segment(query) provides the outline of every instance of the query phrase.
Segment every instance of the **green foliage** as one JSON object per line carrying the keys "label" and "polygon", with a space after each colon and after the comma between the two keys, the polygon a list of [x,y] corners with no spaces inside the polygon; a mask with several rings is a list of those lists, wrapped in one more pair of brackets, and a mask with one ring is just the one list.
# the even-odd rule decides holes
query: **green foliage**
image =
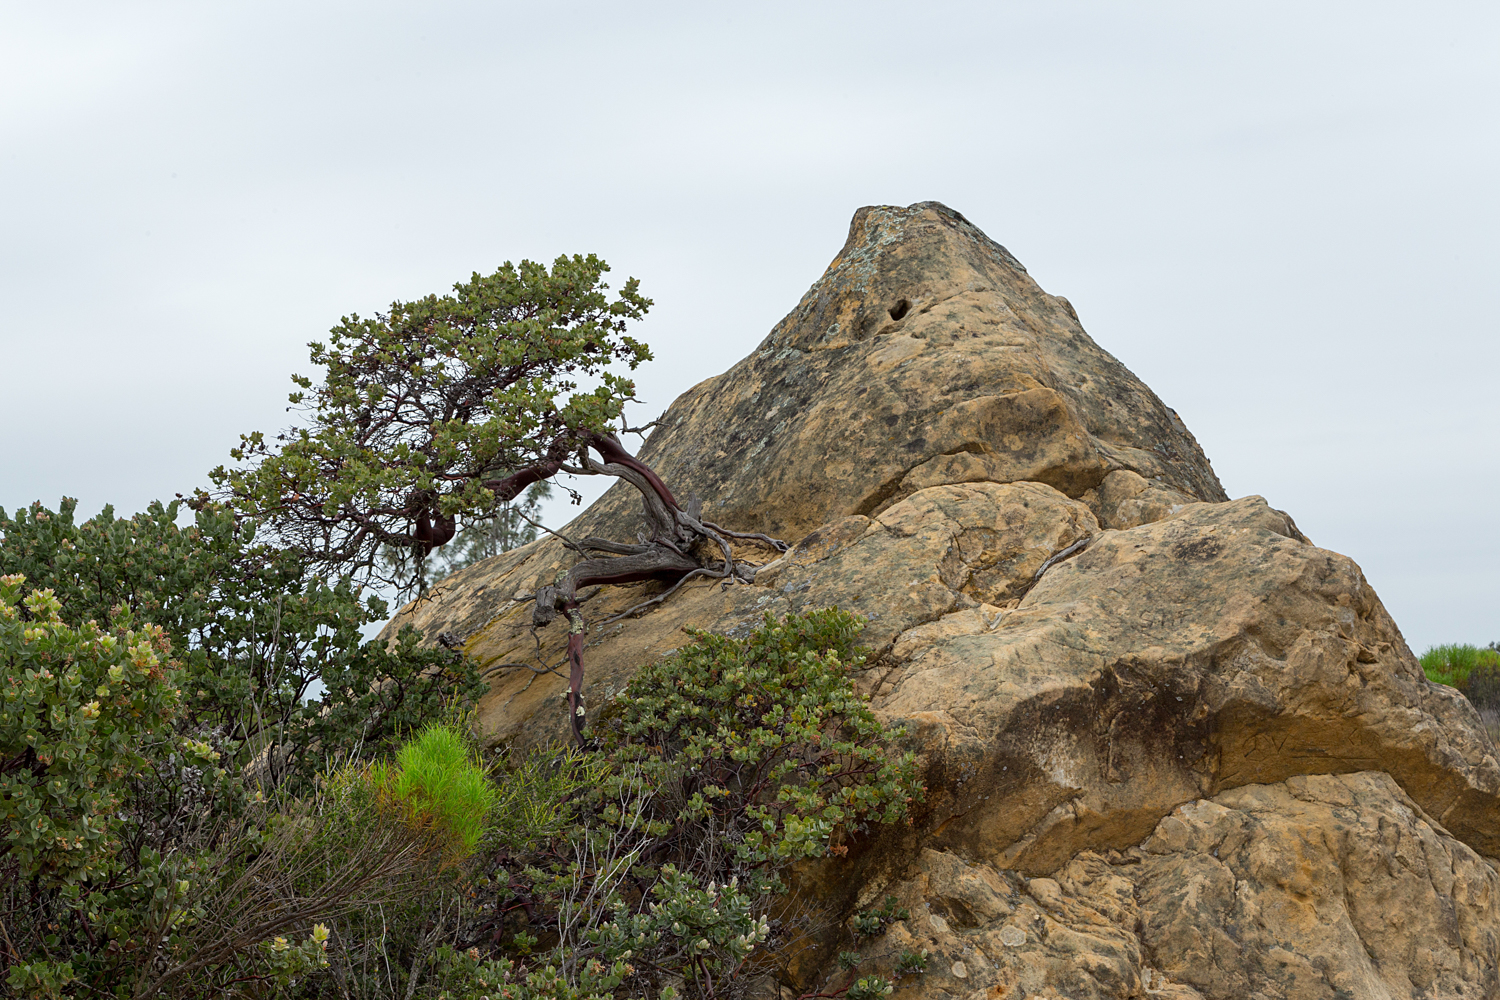
{"label": "green foliage", "polygon": [[[482,688],[473,667],[448,651],[422,648],[409,628],[392,644],[364,642],[360,628],[386,611],[379,601],[363,601],[347,579],[330,584],[305,576],[295,555],[254,543],[253,530],[220,509],[205,508],[188,527],[177,525],[178,506],[158,504],[128,519],[109,511],[78,525],[71,500],[54,513],[36,504],[11,516],[0,510],[0,570],[9,575],[0,660],[0,918],[12,941],[0,944],[0,976],[24,995],[45,995],[71,976],[73,990],[136,982],[154,960],[187,953],[216,955],[214,968],[196,970],[172,988],[181,995],[226,969],[255,967],[259,976],[295,975],[307,943],[267,953],[260,945],[295,929],[291,924],[257,925],[233,945],[215,944],[207,929],[232,922],[215,899],[305,899],[304,888],[279,883],[253,862],[272,845],[298,859],[309,885],[359,886],[332,862],[371,857],[350,848],[416,850],[412,845],[350,835],[321,861],[278,840],[278,824],[332,830],[322,812],[299,806],[332,762],[371,757],[396,736],[471,703]],[[308,687],[321,679],[327,686],[320,703],[306,701]]]}
{"label": "green foliage", "polygon": [[849,986],[846,993],[847,1000],[877,1000],[892,993],[895,986],[878,976],[862,977]]}
{"label": "green foliage", "polygon": [[[106,631],[92,621],[75,630],[59,617],[62,607],[51,589],[33,591],[22,600],[23,574],[0,577],[0,830],[4,831],[4,851],[28,877],[42,878],[48,886],[67,886],[108,876],[117,869],[122,837],[120,812],[128,782],[149,773],[156,759],[173,749],[170,723],[180,707],[176,671],[169,668],[170,643],[162,629],[148,624],[138,631],[122,625]],[[192,752],[212,761],[212,749],[194,745]]]}
{"label": "green foliage", "polygon": [[[438,979],[442,985],[440,996],[454,1000],[599,1000],[611,1000],[611,991],[621,985],[635,970],[626,962],[618,961],[607,966],[598,962],[585,963],[571,979],[553,964],[526,970],[507,957],[482,959],[477,948],[458,953],[450,946],[442,946],[437,955]],[[659,994],[660,1000],[674,1000],[677,992],[669,986]]]}
{"label": "green foliage", "polygon": [[743,639],[689,631],[695,640],[672,657],[641,669],[618,701],[605,713],[606,745],[618,759],[637,763],[652,786],[681,793],[674,815],[662,817],[672,825],[664,837],[682,860],[700,851],[702,830],[732,845],[729,863],[747,866],[757,880],[768,866],[819,856],[840,847],[838,839],[872,821],[890,823],[900,818],[916,793],[914,754],[891,754],[888,743],[901,734],[882,725],[855,690],[850,671],[864,662],[854,643],[862,622],[856,617],[834,608],[776,621],[768,615],[761,627]]}
{"label": "green foliage", "polygon": [[471,749],[469,740],[452,725],[431,724],[397,750],[394,766],[375,765],[371,778],[394,800],[402,804],[407,819],[437,830],[452,846],[446,852],[452,861],[461,861],[473,853],[498,795]]}
{"label": "green foliage", "polygon": [[503,851],[522,851],[539,842],[549,842],[566,836],[576,829],[579,817],[579,798],[602,785],[613,771],[614,765],[606,755],[570,747],[535,750],[519,756],[504,767],[491,817],[490,847]]}
{"label": "green foliage", "polygon": [[[7,989],[18,996],[70,996],[78,990],[144,996],[496,997],[498,984],[514,1000],[597,1000],[634,995],[728,996],[798,932],[795,920],[771,918],[789,864],[840,852],[875,823],[900,820],[917,789],[912,755],[891,752],[895,732],[882,727],[853,689],[858,620],[834,610],[773,622],[737,640],[699,633],[670,661],[643,669],[601,718],[593,746],[519,755],[493,784],[452,721],[465,702],[441,703],[461,670],[448,655],[419,649],[410,631],[392,645],[360,643],[357,627],[369,610],[347,581],[325,586],[210,506],[182,529],[170,505],[124,521],[106,514],[75,527],[70,504],[57,514],[35,507],[1,523],[0,561],[32,567],[86,609],[114,615],[107,628],[83,619],[51,592],[6,579],[0,625],[0,809],[8,820],[0,863],[0,916],[17,940],[3,962]],[[311,676],[332,679],[322,705],[304,707],[294,695]],[[387,763],[363,764],[396,730],[413,734]],[[884,996],[885,982],[870,976],[849,987],[849,995]]]}
{"label": "green foliage", "polygon": [[883,932],[890,923],[910,919],[910,914],[907,908],[898,906],[897,897],[888,896],[881,908],[857,913],[851,918],[851,928],[857,937],[875,936]]}
{"label": "green foliage", "polygon": [[326,952],[329,933],[327,926],[316,923],[305,940],[293,945],[286,937],[278,935],[271,939],[260,942],[258,948],[262,962],[260,976],[279,987],[286,987],[314,971],[329,966]]}
{"label": "green foliage", "polygon": [[926,948],[919,952],[912,950],[904,951],[898,959],[896,967],[898,975],[917,974],[925,973],[929,963],[929,955]]}
{"label": "green foliage", "polygon": [[[25,995],[49,996],[72,982],[109,982],[130,964],[126,951],[139,941],[153,909],[174,895],[177,883],[160,850],[162,843],[193,828],[196,817],[229,790],[232,782],[211,745],[180,734],[173,727],[181,712],[181,672],[171,658],[171,642],[163,629],[148,622],[136,628],[125,610],[106,629],[91,620],[76,627],[64,621],[64,607],[50,587],[21,596],[27,579],[20,573],[0,577],[0,919],[10,930],[3,959],[8,983]],[[162,802],[180,809],[174,830],[163,830]]]}
{"label": "green foliage", "polygon": [[42,960],[33,962],[18,962],[12,966],[4,982],[19,996],[52,1000],[66,996],[65,988],[79,979],[70,962],[55,962]]}
{"label": "green foliage", "polygon": [[[629,320],[642,318],[651,304],[632,277],[613,301],[601,279],[609,267],[596,256],[559,257],[550,269],[528,260],[455,285],[452,294],[396,303],[375,318],[345,317],[324,343],[311,343],[311,362],[327,370],[322,384],[298,375],[290,401],[306,410],[309,424],[268,441],[261,431],[244,436],[230,455],[241,465],[211,473],[219,496],[243,514],[270,520],[288,545],[324,569],[357,570],[398,583],[411,582],[384,574],[379,557],[385,545],[422,557],[421,528],[440,518],[488,519],[520,490],[498,497],[488,484],[525,469],[570,458],[593,433],[606,433],[635,393],[633,383],[612,368],[650,360],[648,347],[623,333]],[[580,377],[598,383],[592,390],[579,390]]]}
{"label": "green foliage", "polygon": [[1493,741],[1500,745],[1500,643],[1492,643],[1485,648],[1464,644],[1446,644],[1429,648],[1419,659],[1429,680],[1458,688],[1477,709],[1482,723]]}
{"label": "green foliage", "polygon": [[1444,644],[1431,647],[1418,658],[1425,673],[1430,680],[1464,690],[1471,673],[1478,669],[1500,670],[1500,650],[1478,647],[1466,644]]}
{"label": "green foliage", "polygon": [[[81,525],[74,522],[76,502],[66,498],[55,513],[36,503],[10,517],[0,509],[0,572],[25,574],[33,586],[51,588],[62,602],[63,619],[77,628],[90,620],[109,622],[117,613],[164,629],[180,670],[181,704],[176,726],[209,741],[235,765],[260,752],[266,764],[262,777],[306,785],[334,759],[355,750],[369,755],[385,743],[442,715],[450,702],[471,703],[484,688],[474,668],[449,651],[421,646],[415,630],[405,629],[393,644],[364,641],[361,628],[386,616],[384,601],[362,597],[347,578],[330,583],[308,575],[294,553],[254,543],[255,529],[215,506],[197,511],[192,526],[178,526],[179,504],[157,504],[129,518],[116,518],[110,507]],[[309,689],[319,680],[326,687],[320,702],[308,702]]]}
{"label": "green foliage", "polygon": [[452,882],[452,868],[440,863],[453,838],[430,823],[410,823],[408,811],[397,808],[367,766],[347,764],[326,774],[317,792],[307,797],[253,798],[245,812],[173,859],[177,879],[156,902],[141,909],[141,925],[133,947],[125,948],[126,966],[94,981],[133,981],[134,995],[158,997],[282,996],[329,966],[330,925],[342,920],[346,939],[367,913],[403,908]]}
{"label": "green foliage", "polygon": [[[505,775],[482,895],[499,939],[510,933],[512,959],[529,969],[550,963],[571,983],[592,962],[607,970],[623,960],[637,970],[622,986],[636,996],[662,987],[663,976],[678,977],[695,997],[724,996],[757,967],[755,958],[789,926],[773,929],[769,911],[789,864],[842,851],[873,823],[899,821],[918,792],[913,755],[892,752],[890,742],[901,734],[881,725],[855,691],[849,671],[863,659],[853,643],[861,625],[853,616],[832,609],[765,623],[743,639],[699,633],[671,659],[640,670],[620,697],[601,715],[596,750],[547,751],[520,758]],[[537,961],[524,958],[539,933],[550,946]],[[506,821],[506,814],[527,816],[526,822]]]}

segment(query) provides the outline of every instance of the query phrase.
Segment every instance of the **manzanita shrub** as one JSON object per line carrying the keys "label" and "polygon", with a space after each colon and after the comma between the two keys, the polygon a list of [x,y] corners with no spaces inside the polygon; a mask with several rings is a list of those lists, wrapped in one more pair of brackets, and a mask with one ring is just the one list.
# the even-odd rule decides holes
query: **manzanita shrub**
{"label": "manzanita shrub", "polygon": [[[107,627],[91,620],[75,628],[62,619],[62,604],[50,588],[26,592],[24,574],[0,576],[0,911],[6,919],[6,985],[36,995],[56,995],[71,983],[92,980],[114,966],[153,905],[173,891],[170,875],[136,807],[136,790],[159,783],[165,773],[195,786],[204,799],[227,778],[211,746],[179,736],[172,726],[181,709],[180,671],[171,663],[171,643],[159,625],[134,626],[124,613]],[[115,943],[114,954],[89,944]]]}
{"label": "manzanita shrub", "polygon": [[[9,516],[0,508],[0,573],[23,573],[34,587],[51,589],[62,604],[62,619],[75,626],[120,615],[162,629],[181,668],[181,701],[176,724],[226,755],[225,766],[242,765],[253,755],[263,762],[257,778],[302,789],[351,751],[370,757],[404,733],[472,704],[485,687],[473,666],[448,650],[423,646],[409,627],[392,643],[365,641],[362,628],[387,616],[385,601],[362,594],[346,577],[330,581],[309,574],[295,553],[256,542],[255,526],[212,504],[196,512],[192,525],[179,526],[180,505],[153,503],[145,512],[119,519],[110,507],[81,524],[75,521],[76,501],[65,498],[55,512],[36,503]],[[321,698],[308,699],[315,683],[323,685]]]}
{"label": "manzanita shrub", "polygon": [[[0,823],[5,835],[5,851],[23,870],[64,886],[107,875],[122,846],[119,813],[127,783],[149,771],[153,759],[173,743],[170,724],[181,704],[176,672],[166,669],[171,647],[160,627],[106,629],[91,621],[75,630],[60,618],[61,604],[51,589],[32,591],[22,599],[23,575],[0,576],[0,796]],[[212,750],[198,751],[211,762]]]}
{"label": "manzanita shrub", "polygon": [[[696,997],[726,997],[775,964],[771,952],[797,932],[788,920],[773,920],[772,904],[787,887],[782,875],[795,862],[845,853],[849,843],[876,824],[899,822],[919,792],[914,755],[892,749],[902,731],[881,724],[855,689],[851,672],[864,661],[855,643],[862,622],[846,612],[831,609],[765,622],[747,636],[736,638],[697,632],[674,656],[640,670],[622,694],[602,715],[590,750],[532,754],[514,765],[498,811],[533,816],[531,823],[497,823],[489,841],[491,865],[485,885],[487,918],[477,929],[503,948],[475,977],[504,984],[515,999],[583,995],[527,986],[533,976],[615,996],[658,996],[669,987]],[[867,976],[861,991],[877,988]]]}
{"label": "manzanita shrub", "polygon": [[[391,643],[365,641],[360,628],[386,614],[383,602],[364,600],[348,580],[325,581],[306,575],[294,555],[255,542],[253,526],[210,506],[180,527],[177,504],[158,505],[127,519],[108,510],[80,525],[67,499],[56,512],[35,504],[11,516],[0,509],[0,573],[6,577],[5,632],[0,639],[0,963],[0,995],[130,994],[204,941],[198,914],[214,912],[213,894],[226,885],[219,877],[260,854],[278,822],[325,824],[325,813],[305,806],[334,768],[368,761],[432,720],[465,710],[484,688],[473,667],[449,651],[421,646],[410,628]],[[302,939],[308,928],[259,923],[221,948],[219,965],[173,981],[168,992],[178,996],[246,964],[289,977],[315,949]],[[291,933],[302,943],[277,949],[275,938]],[[320,699],[307,698],[316,680],[326,687]]]}
{"label": "manzanita shrub", "polygon": [[757,892],[783,889],[774,872],[785,863],[842,851],[842,840],[875,822],[892,823],[902,818],[915,790],[915,755],[890,753],[890,743],[901,733],[882,724],[855,689],[851,672],[865,661],[854,643],[863,623],[858,617],[833,608],[775,621],[771,616],[745,639],[692,631],[693,642],[671,657],[642,669],[610,712],[604,745],[621,761],[637,764],[651,786],[661,790],[657,815],[667,823],[658,848],[683,864],[704,854],[706,836],[725,844],[724,871],[743,868]]}

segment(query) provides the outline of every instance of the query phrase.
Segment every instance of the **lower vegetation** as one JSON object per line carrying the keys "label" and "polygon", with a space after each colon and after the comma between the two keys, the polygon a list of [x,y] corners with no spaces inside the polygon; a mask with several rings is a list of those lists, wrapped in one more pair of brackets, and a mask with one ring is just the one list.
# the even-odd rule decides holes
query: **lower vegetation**
{"label": "lower vegetation", "polygon": [[[472,708],[485,685],[457,653],[424,647],[409,629],[390,642],[364,642],[359,627],[386,614],[345,581],[324,582],[211,507],[180,528],[174,504],[121,520],[109,511],[78,525],[68,502],[55,512],[36,505],[0,522],[0,995],[22,997],[293,997],[575,1000],[635,997],[730,997],[777,980],[786,956],[829,929],[789,899],[788,878],[795,865],[833,864],[882,825],[903,822],[919,792],[913,756],[894,748],[902,733],[880,723],[854,688],[859,619],[832,609],[763,624],[739,639],[696,632],[672,658],[642,666],[624,692],[592,719],[584,744],[481,753],[472,736]],[[834,996],[871,1000],[893,988],[847,952]],[[926,960],[915,954],[892,974],[918,975]]]}
{"label": "lower vegetation", "polygon": [[1421,655],[1420,662],[1427,677],[1434,682],[1454,687],[1463,693],[1477,709],[1492,738],[1500,744],[1500,643],[1491,643],[1486,648],[1465,644],[1446,644],[1431,647]]}

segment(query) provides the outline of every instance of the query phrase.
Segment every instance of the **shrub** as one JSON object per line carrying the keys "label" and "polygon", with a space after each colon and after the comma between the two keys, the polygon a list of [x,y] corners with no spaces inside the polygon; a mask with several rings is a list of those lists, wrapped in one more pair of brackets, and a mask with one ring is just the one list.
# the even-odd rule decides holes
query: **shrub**
{"label": "shrub", "polygon": [[1431,647],[1419,658],[1424,671],[1429,680],[1458,688],[1477,709],[1482,723],[1493,741],[1500,743],[1500,643],[1491,643],[1486,649],[1466,644],[1448,644]]}
{"label": "shrub", "polygon": [[113,874],[125,835],[120,816],[131,780],[149,775],[155,762],[174,749],[169,724],[179,707],[178,676],[169,663],[170,643],[159,627],[102,629],[92,621],[75,630],[60,619],[61,604],[50,589],[33,591],[22,600],[24,575],[0,576],[0,823],[5,835],[0,858],[17,866],[24,877],[37,877],[50,886],[69,886]]}
{"label": "shrub", "polygon": [[156,943],[179,926],[168,915],[187,894],[192,884],[181,877],[186,845],[202,838],[216,803],[234,794],[235,784],[211,745],[176,733],[183,675],[164,629],[148,623],[136,628],[124,610],[106,630],[91,620],[75,628],[64,621],[65,608],[49,587],[21,596],[26,578],[14,573],[0,578],[0,889],[0,927],[9,928],[0,960],[6,984],[24,996],[54,996],[68,986],[86,991],[133,980],[157,958]]}
{"label": "shrub", "polygon": [[876,823],[899,821],[918,792],[914,756],[891,751],[899,730],[883,727],[856,692],[849,672],[863,660],[854,642],[861,624],[856,617],[831,609],[777,621],[770,618],[744,639],[699,632],[675,656],[640,670],[617,701],[602,713],[593,749],[529,754],[513,765],[499,812],[524,811],[537,818],[538,838],[501,819],[486,848],[490,860],[476,932],[504,946],[519,975],[549,966],[576,988],[587,971],[630,967],[619,986],[631,995],[651,995],[675,981],[696,997],[726,996],[750,975],[768,970],[770,948],[786,942],[793,929],[787,920],[772,922],[772,903],[786,888],[782,875],[796,861],[846,852],[848,844]]}
{"label": "shrub", "polygon": [[[180,670],[181,706],[175,717],[178,729],[212,745],[231,769],[258,755],[264,764],[256,777],[307,789],[317,776],[350,753],[367,759],[398,736],[443,715],[451,704],[470,705],[485,688],[474,667],[448,650],[422,647],[414,630],[405,628],[394,643],[366,642],[360,629],[388,613],[383,601],[362,596],[347,578],[330,582],[305,575],[302,563],[289,552],[255,543],[255,527],[211,506],[197,512],[192,526],[178,526],[179,504],[157,504],[129,518],[116,518],[109,507],[83,524],[74,523],[75,501],[65,498],[55,513],[36,503],[10,517],[0,509],[0,573],[23,573],[34,587],[52,589],[62,604],[61,618],[73,627],[123,614],[162,629]],[[307,694],[318,681],[325,685],[321,699],[310,703]]]}
{"label": "shrub", "polygon": [[1480,665],[1474,668],[1466,679],[1462,691],[1481,712],[1500,709],[1500,661]]}
{"label": "shrub", "polygon": [[390,800],[399,805],[407,821],[435,831],[445,840],[450,861],[466,860],[477,845],[497,796],[466,737],[452,725],[432,724],[397,750],[394,766],[376,764],[371,773],[372,780]]}
{"label": "shrub", "polygon": [[139,996],[260,995],[278,983],[285,987],[326,965],[327,930],[320,922],[425,897],[475,844],[493,794],[455,731],[433,726],[400,752],[391,785],[407,808],[396,818],[368,768],[351,763],[326,774],[310,797],[247,795],[214,746],[181,731],[183,670],[164,628],[148,623],[136,627],[123,609],[108,629],[91,620],[74,628],[52,589],[26,591],[23,575],[0,576],[0,931],[0,978],[15,995],[40,997],[122,991]]}
{"label": "shrub", "polygon": [[1445,644],[1431,647],[1422,654],[1419,661],[1427,677],[1433,681],[1463,690],[1471,674],[1477,669],[1500,669],[1500,651],[1466,644]]}
{"label": "shrub", "polygon": [[[621,760],[637,762],[662,799],[661,818],[671,824],[663,842],[682,864],[714,850],[703,838],[714,837],[728,854],[714,863],[726,872],[743,865],[757,881],[768,867],[841,850],[840,840],[864,829],[868,821],[893,822],[902,817],[915,792],[915,756],[890,753],[888,744],[902,733],[883,726],[855,690],[850,671],[865,661],[854,645],[862,620],[834,608],[776,621],[769,616],[748,638],[740,639],[693,631],[693,641],[672,657],[641,669],[610,713],[605,746]],[[781,889],[772,877],[763,884],[768,891]]]}
{"label": "shrub", "polygon": [[[399,945],[410,940],[387,925],[386,915],[427,917],[438,898],[460,878],[463,844],[478,839],[491,794],[479,792],[478,816],[458,814],[454,808],[473,796],[473,778],[483,786],[484,774],[474,767],[465,743],[451,727],[433,726],[398,750],[396,764],[344,765],[325,774],[313,796],[255,803],[231,834],[184,864],[180,893],[157,919],[159,958],[143,973],[137,995],[205,996],[262,995],[275,983],[278,996],[316,991],[320,972],[336,964],[347,988],[353,958],[368,958],[373,945],[383,963],[402,960]],[[330,954],[331,926],[340,928],[337,948]],[[286,935],[307,930],[305,940],[293,945]]]}

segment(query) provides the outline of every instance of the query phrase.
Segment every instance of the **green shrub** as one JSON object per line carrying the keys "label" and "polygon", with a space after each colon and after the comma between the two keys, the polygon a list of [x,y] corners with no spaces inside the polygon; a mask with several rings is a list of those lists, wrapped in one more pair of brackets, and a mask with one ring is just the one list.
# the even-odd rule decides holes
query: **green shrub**
{"label": "green shrub", "polygon": [[1445,644],[1431,647],[1422,654],[1419,661],[1427,677],[1432,681],[1464,690],[1471,673],[1478,669],[1500,670],[1500,652],[1493,648],[1484,648],[1466,644]]}
{"label": "green shrub", "polygon": [[[414,629],[405,628],[394,643],[365,642],[361,628],[387,615],[385,602],[362,595],[348,579],[329,581],[306,575],[303,563],[289,552],[255,542],[255,527],[212,505],[196,512],[193,525],[178,526],[179,505],[154,503],[143,513],[118,519],[109,507],[82,524],[75,523],[76,501],[65,498],[55,512],[35,503],[11,516],[0,508],[0,574],[24,573],[33,588],[51,588],[62,604],[63,620],[74,627],[126,613],[131,621],[159,626],[169,639],[180,675],[181,703],[176,727],[210,743],[229,768],[260,757],[256,780],[291,784],[302,792],[331,765],[352,752],[366,758],[448,711],[450,704],[471,705],[485,688],[474,667],[448,650],[423,646]],[[309,702],[308,694],[319,681],[325,687],[321,699]]]}
{"label": "green shrub", "polygon": [[[365,642],[360,628],[386,611],[379,601],[362,601],[350,582],[309,579],[285,552],[254,544],[252,529],[209,507],[181,528],[176,505],[159,505],[128,519],[108,511],[79,525],[67,500],[56,513],[34,504],[11,517],[0,510],[0,571],[10,571],[5,630],[0,642],[0,919],[14,943],[0,945],[0,995],[40,996],[139,989],[142,995],[267,995],[278,983],[315,981],[329,942],[310,936],[323,919],[349,931],[335,946],[367,955],[365,913],[423,921],[435,893],[451,892],[457,861],[479,836],[474,823],[454,841],[446,824],[418,831],[356,801],[366,761],[394,739],[471,703],[482,688],[474,668],[449,651],[422,647],[409,628],[393,643]],[[377,928],[372,939],[395,954],[404,941]],[[307,691],[319,679],[327,686],[321,702],[308,703]],[[22,570],[33,592],[20,601]]]}
{"label": "green shrub", "polygon": [[889,924],[910,919],[909,909],[898,906],[899,900],[893,896],[888,896],[881,908],[857,913],[851,918],[851,927],[856,938],[874,936],[882,933]]}
{"label": "green shrub", "polygon": [[[900,821],[919,792],[913,754],[892,751],[900,731],[883,726],[856,692],[850,671],[864,659],[854,643],[862,623],[852,615],[832,609],[765,623],[743,639],[698,632],[675,656],[639,670],[622,695],[599,715],[594,750],[538,752],[513,764],[496,812],[533,816],[534,827],[501,819],[486,844],[489,863],[480,894],[484,934],[502,942],[518,977],[549,966],[572,988],[623,963],[630,968],[618,987],[628,995],[654,995],[674,981],[699,998],[731,995],[748,976],[770,970],[773,950],[797,932],[788,919],[772,922],[774,901],[787,889],[782,874],[795,862],[840,853],[875,824]],[[870,979],[863,988],[875,997],[886,984]]]}
{"label": "green shrub", "polygon": [[[23,575],[0,576],[0,828],[4,837],[0,858],[13,860],[24,878],[40,878],[47,886],[63,886],[108,876],[117,868],[124,832],[120,815],[131,780],[148,775],[156,763],[175,749],[169,725],[179,706],[178,676],[169,664],[170,644],[162,630],[148,624],[138,631],[122,625],[107,631],[92,621],[75,630],[60,619],[61,605],[50,589],[33,591],[22,600]],[[212,761],[212,751],[204,747],[203,756]]]}
{"label": "green shrub", "polygon": [[201,829],[201,818],[234,784],[212,747],[173,730],[181,708],[181,671],[171,657],[171,641],[158,625],[134,626],[125,611],[106,629],[91,620],[75,628],[63,619],[65,608],[49,587],[23,596],[24,575],[0,576],[0,923],[10,929],[0,959],[5,983],[24,996],[52,996],[73,982],[86,989],[130,979],[152,934],[153,920],[185,891],[168,850]]}
{"label": "green shrub", "polygon": [[371,769],[374,782],[402,807],[407,820],[435,830],[451,845],[447,852],[455,862],[472,855],[498,796],[466,738],[455,726],[432,723],[398,749],[394,766],[378,764]]}
{"label": "green shrub", "polygon": [[700,851],[702,836],[711,835],[726,843],[734,861],[760,874],[766,867],[841,851],[841,840],[873,823],[900,820],[916,792],[914,755],[890,753],[889,743],[903,734],[880,723],[854,688],[851,671],[865,661],[854,643],[863,622],[846,612],[828,608],[777,622],[768,615],[762,625],[743,640],[690,630],[694,641],[671,657],[641,669],[616,704],[606,712],[605,747],[618,759],[638,763],[652,786],[661,790],[661,818],[672,825],[666,835],[683,861]]}
{"label": "green shrub", "polygon": [[1466,679],[1462,691],[1483,715],[1487,710],[1492,713],[1500,708],[1500,661],[1479,665],[1472,670]]}

